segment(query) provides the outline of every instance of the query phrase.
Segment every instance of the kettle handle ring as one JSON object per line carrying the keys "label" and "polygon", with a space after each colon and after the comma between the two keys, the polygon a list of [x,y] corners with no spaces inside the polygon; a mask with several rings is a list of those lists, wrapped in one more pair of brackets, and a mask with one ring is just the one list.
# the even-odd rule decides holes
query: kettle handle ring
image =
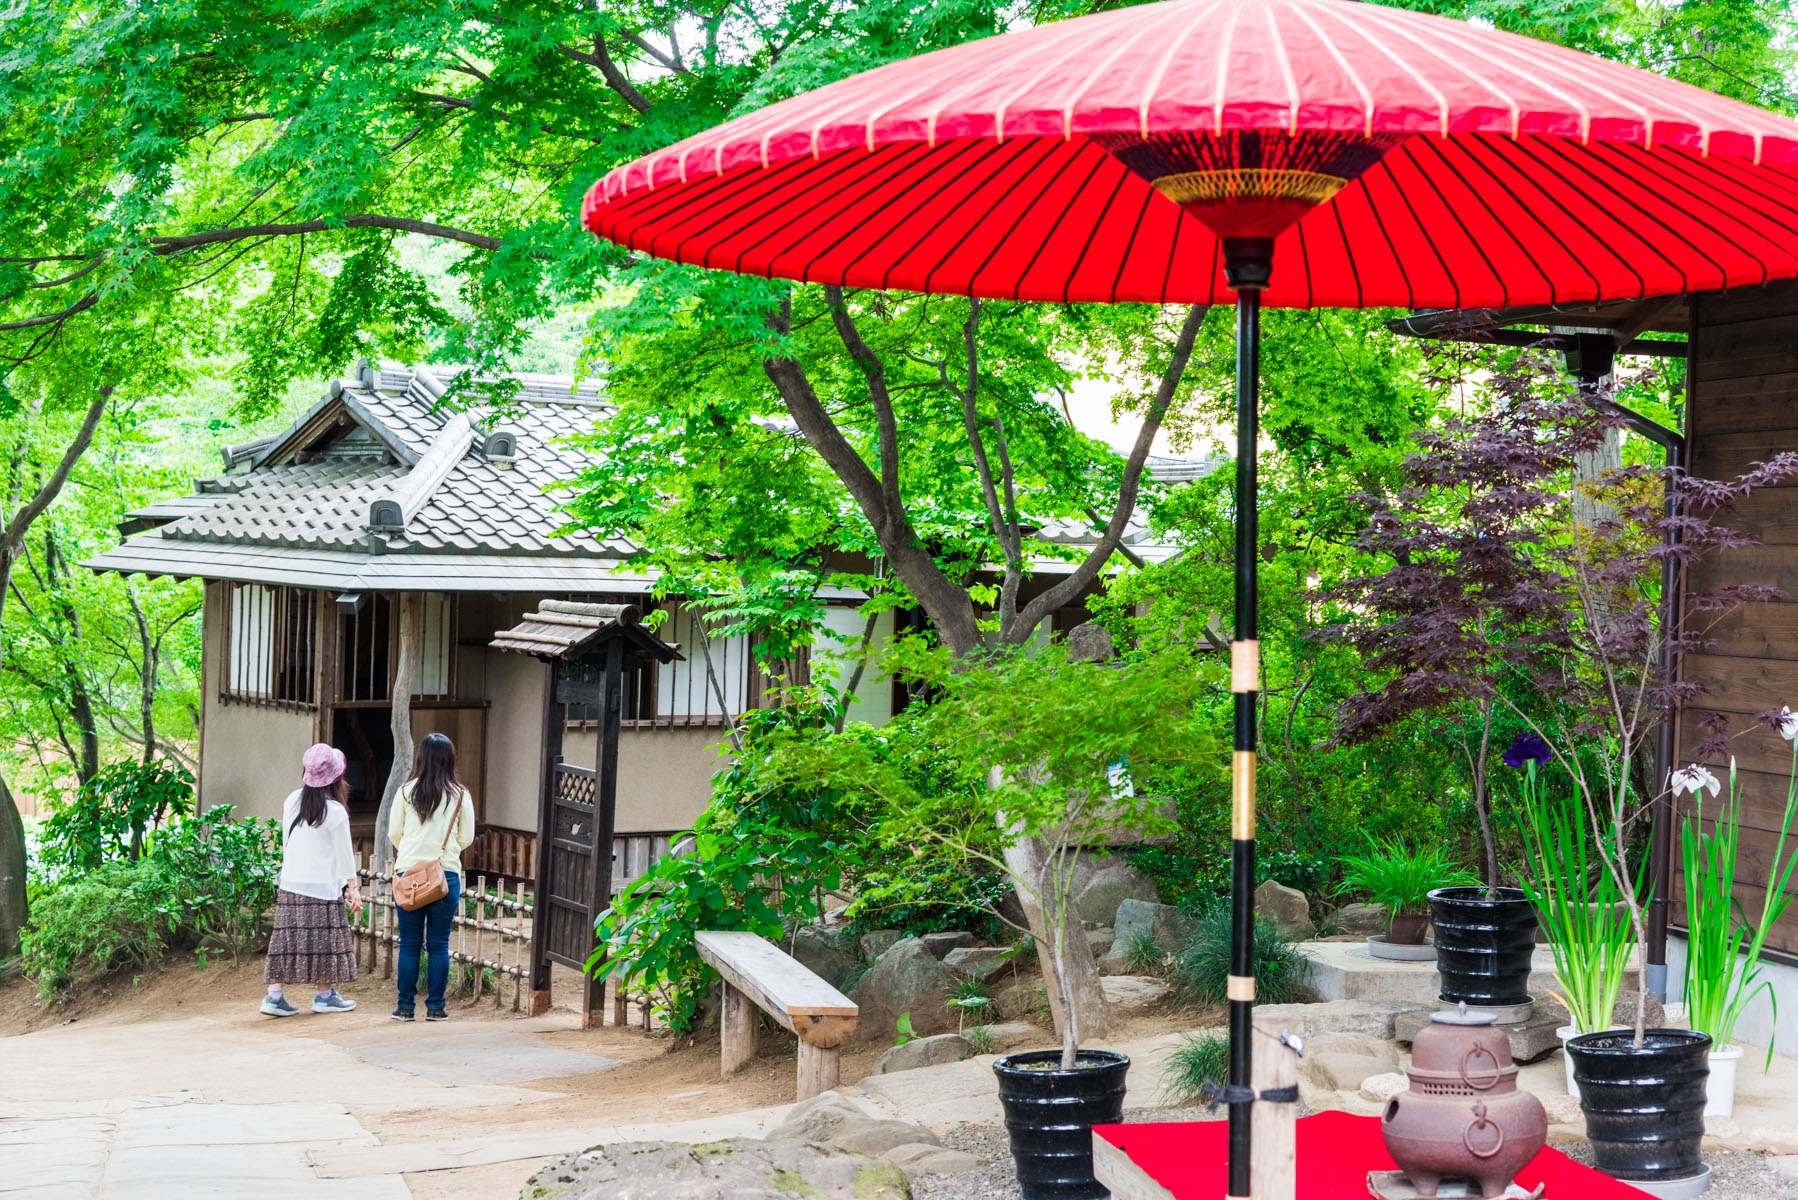
{"label": "kettle handle ring", "polygon": [[[1460,1065],[1460,1073],[1463,1080],[1467,1085],[1481,1092],[1487,1091],[1496,1086],[1503,1077],[1503,1068],[1494,1052],[1488,1047],[1482,1044],[1475,1044],[1467,1050]],[[1483,1056],[1490,1060],[1492,1065],[1492,1073],[1490,1077],[1477,1080],[1470,1074],[1470,1067],[1477,1056]]]}
{"label": "kettle handle ring", "polygon": [[[1505,1147],[1506,1139],[1504,1128],[1488,1118],[1483,1104],[1476,1104],[1474,1111],[1475,1115],[1464,1130],[1462,1138],[1465,1148],[1474,1156],[1481,1159],[1491,1159]],[[1492,1128],[1497,1139],[1488,1149],[1475,1146],[1472,1139],[1474,1133],[1484,1127]]]}

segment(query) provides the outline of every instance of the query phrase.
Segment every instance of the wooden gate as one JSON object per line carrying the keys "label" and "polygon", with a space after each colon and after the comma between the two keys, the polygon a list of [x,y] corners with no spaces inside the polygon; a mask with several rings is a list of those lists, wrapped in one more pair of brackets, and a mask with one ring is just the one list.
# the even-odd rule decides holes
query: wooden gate
{"label": "wooden gate", "polygon": [[[679,660],[679,651],[641,628],[637,607],[545,600],[516,627],[497,633],[491,645],[498,649],[528,653],[548,663],[543,716],[543,765],[538,827],[537,892],[531,988],[533,1014],[547,1010],[550,1002],[550,966],[556,961],[583,973],[582,1025],[598,1024],[605,986],[586,966],[596,947],[594,924],[614,894],[614,828],[624,672],[642,664]],[[578,768],[561,761],[562,736],[568,704],[599,708],[600,726],[595,768]]]}
{"label": "wooden gate", "polygon": [[545,953],[555,961],[582,971],[594,946],[593,912],[595,856],[599,831],[595,805],[596,779],[594,770],[557,761],[553,769],[547,877],[538,881],[539,910],[536,919],[545,922],[542,945]]}

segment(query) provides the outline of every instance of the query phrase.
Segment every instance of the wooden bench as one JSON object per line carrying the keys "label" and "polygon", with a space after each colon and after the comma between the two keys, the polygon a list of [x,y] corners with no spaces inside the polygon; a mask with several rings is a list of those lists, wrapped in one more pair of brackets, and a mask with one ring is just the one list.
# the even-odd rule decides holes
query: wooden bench
{"label": "wooden bench", "polygon": [[722,1070],[726,1077],[744,1068],[756,1054],[756,1006],[798,1037],[797,1099],[802,1101],[839,1086],[840,1046],[855,1032],[859,1013],[858,1005],[766,939],[747,932],[706,931],[695,934],[699,955],[723,977]]}

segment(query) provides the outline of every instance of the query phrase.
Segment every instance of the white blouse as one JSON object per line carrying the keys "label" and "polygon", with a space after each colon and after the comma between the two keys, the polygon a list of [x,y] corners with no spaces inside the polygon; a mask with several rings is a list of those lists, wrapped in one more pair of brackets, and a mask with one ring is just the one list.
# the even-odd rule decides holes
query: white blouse
{"label": "white blouse", "polygon": [[333,801],[327,803],[325,817],[320,825],[295,824],[300,812],[301,790],[296,790],[285,800],[281,825],[284,839],[283,861],[278,885],[281,890],[319,899],[333,900],[342,896],[345,885],[355,876],[355,867],[349,816],[345,807]]}

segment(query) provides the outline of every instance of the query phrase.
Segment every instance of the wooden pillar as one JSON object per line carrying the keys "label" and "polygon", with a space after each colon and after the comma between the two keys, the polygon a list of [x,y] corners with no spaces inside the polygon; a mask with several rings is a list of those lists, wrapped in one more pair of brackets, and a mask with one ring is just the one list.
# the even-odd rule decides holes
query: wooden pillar
{"label": "wooden pillar", "polygon": [[[1256,1047],[1252,1060],[1251,1085],[1259,1098],[1253,1103],[1251,1113],[1250,1196],[1255,1200],[1296,1200],[1296,1116],[1297,1052],[1281,1041],[1283,1035],[1297,1032],[1289,1019],[1257,1012],[1252,1016]],[[1294,1089],[1292,1102],[1265,1099],[1275,1089]]]}
{"label": "wooden pillar", "polygon": [[840,1049],[836,1047],[818,1047],[801,1039],[798,1044],[797,1067],[797,1100],[801,1102],[837,1087],[840,1081]]}
{"label": "wooden pillar", "polygon": [[542,726],[542,760],[540,768],[540,794],[535,846],[534,902],[529,966],[530,1016],[548,1013],[551,1003],[551,967],[547,949],[549,906],[547,902],[547,889],[550,883],[550,859],[554,829],[554,802],[558,779],[556,768],[561,763],[565,718],[564,706],[556,699],[559,665],[549,661],[545,669]]}
{"label": "wooden pillar", "polygon": [[[756,1002],[726,980],[722,985],[721,1033],[721,1073],[728,1077],[745,1068],[756,1055],[759,1012]],[[801,1042],[801,1054],[805,1050]]]}
{"label": "wooden pillar", "polygon": [[[595,815],[592,846],[592,892],[588,905],[588,917],[594,920],[609,906],[613,865],[618,757],[623,703],[622,688],[624,645],[616,637],[607,644],[601,699],[600,727],[595,761]],[[596,976],[596,968],[604,962],[604,948],[599,946],[597,958],[584,974],[582,1013],[583,1028],[603,1024],[604,982]]]}

